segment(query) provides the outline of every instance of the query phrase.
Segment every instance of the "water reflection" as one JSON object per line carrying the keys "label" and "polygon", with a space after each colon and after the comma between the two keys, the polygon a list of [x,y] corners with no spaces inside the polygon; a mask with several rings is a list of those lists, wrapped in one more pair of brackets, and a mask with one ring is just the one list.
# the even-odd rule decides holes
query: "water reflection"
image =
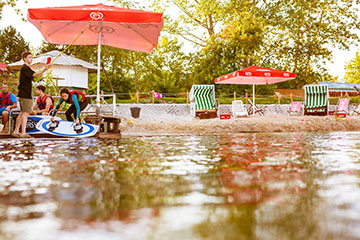
{"label": "water reflection", "polygon": [[359,172],[360,134],[352,133],[313,134],[309,133],[258,133],[214,136],[175,136],[131,137],[115,140],[82,139],[59,141],[43,139],[23,140],[1,140],[0,149],[0,239],[29,239],[25,236],[35,236],[31,239],[120,239],[179,239],[359,239],[360,209]]}
{"label": "water reflection", "polygon": [[217,149],[222,159],[222,163],[217,170],[223,172],[219,179],[226,188],[226,194],[227,202],[232,203],[257,203],[263,201],[273,201],[284,202],[290,197],[303,192],[306,185],[304,175],[307,172],[301,160],[307,158],[308,154],[305,150],[305,144],[301,139],[299,133],[291,133],[288,140],[277,136],[273,134],[252,134],[249,139],[248,135],[228,136],[220,140],[226,143]]}

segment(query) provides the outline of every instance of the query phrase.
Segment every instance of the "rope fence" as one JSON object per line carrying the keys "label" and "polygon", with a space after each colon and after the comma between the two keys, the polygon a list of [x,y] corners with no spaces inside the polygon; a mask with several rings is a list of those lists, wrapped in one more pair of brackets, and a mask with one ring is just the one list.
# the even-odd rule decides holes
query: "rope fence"
{"label": "rope fence", "polygon": [[[189,104],[189,92],[173,93],[157,93],[154,91],[150,92],[124,93],[113,93],[116,95],[118,103],[137,103],[135,104],[144,103],[153,103],[151,104],[160,103],[185,103]],[[257,101],[260,101],[260,104],[287,104],[291,103],[294,99],[297,101],[304,101],[304,96],[290,94],[289,96],[277,94],[271,95],[260,95],[256,94],[255,97]],[[247,99],[252,99],[252,94],[244,93],[246,94],[241,94],[234,92],[230,94],[216,94],[216,99],[222,103],[230,103],[234,100],[243,100],[245,104],[249,103]],[[104,94],[110,94],[109,92]]]}

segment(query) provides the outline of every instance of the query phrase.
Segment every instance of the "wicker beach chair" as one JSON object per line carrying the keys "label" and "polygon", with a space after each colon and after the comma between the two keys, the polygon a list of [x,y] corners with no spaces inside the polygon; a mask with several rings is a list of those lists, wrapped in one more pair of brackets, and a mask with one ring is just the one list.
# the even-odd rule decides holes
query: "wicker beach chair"
{"label": "wicker beach chair", "polygon": [[305,93],[304,115],[327,115],[328,113],[328,105],[329,107],[328,98],[328,86],[326,85],[306,85],[305,87],[304,85]]}
{"label": "wicker beach chair", "polygon": [[244,117],[248,116],[248,112],[243,103],[242,100],[235,100],[233,101],[232,102],[232,113],[233,117]]}
{"label": "wicker beach chair", "polygon": [[215,86],[213,85],[193,85],[189,94],[190,102],[190,112],[193,117],[206,118],[214,118],[218,116],[218,103],[215,98]]}

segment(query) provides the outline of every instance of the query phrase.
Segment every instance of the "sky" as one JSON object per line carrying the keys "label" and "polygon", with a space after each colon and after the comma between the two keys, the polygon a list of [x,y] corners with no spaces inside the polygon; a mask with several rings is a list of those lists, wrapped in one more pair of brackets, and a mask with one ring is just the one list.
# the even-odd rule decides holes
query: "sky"
{"label": "sky", "polygon": [[[16,28],[17,30],[22,36],[26,41],[30,42],[30,46],[35,48],[40,46],[41,42],[43,38],[41,34],[34,25],[28,22],[21,21],[21,17],[16,14],[10,6],[4,6],[2,18],[0,21],[0,30],[10,25]],[[105,0],[53,0],[49,1],[39,0],[31,0],[26,4],[20,4],[19,7],[26,19],[28,8],[41,8],[45,7],[66,6],[77,5],[94,4],[101,3],[110,5],[114,5],[112,3]],[[333,53],[333,63],[329,62],[326,66],[330,74],[334,76],[338,76],[340,81],[343,79],[345,71],[344,68],[349,61],[355,57],[355,54],[358,48],[356,46],[352,46],[350,51],[343,51],[335,49]]]}

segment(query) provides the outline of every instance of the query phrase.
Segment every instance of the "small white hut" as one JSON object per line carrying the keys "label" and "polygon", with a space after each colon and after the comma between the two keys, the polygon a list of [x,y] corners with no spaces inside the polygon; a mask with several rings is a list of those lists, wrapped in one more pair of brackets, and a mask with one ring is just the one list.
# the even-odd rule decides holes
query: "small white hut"
{"label": "small white hut", "polygon": [[[87,62],[77,58],[67,55],[63,53],[57,58],[53,64],[52,69],[52,74],[54,82],[57,82],[58,87],[63,87],[84,89],[88,89],[88,74],[89,70],[96,70],[97,67]],[[61,53],[56,50],[33,57],[31,68],[35,71],[42,69],[47,60],[48,57],[51,57],[52,61]],[[24,62],[23,60],[13,63],[9,64],[8,67],[10,70],[19,71]],[[44,75],[48,73],[51,70],[48,70]]]}

